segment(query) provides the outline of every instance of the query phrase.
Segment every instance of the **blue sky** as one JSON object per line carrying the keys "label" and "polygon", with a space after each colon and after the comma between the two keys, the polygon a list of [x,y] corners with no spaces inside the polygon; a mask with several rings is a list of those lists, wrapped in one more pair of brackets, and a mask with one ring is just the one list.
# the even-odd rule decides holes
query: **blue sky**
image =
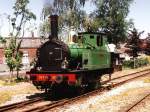
{"label": "blue sky", "polygon": [[[6,15],[3,13],[6,13],[10,15],[12,15],[13,11],[12,6],[13,8],[14,2],[17,0],[0,0],[0,15],[3,15],[1,16],[5,18],[3,19],[0,18],[0,34],[3,36],[8,36],[9,29],[8,26],[9,26],[8,19],[6,22]],[[37,27],[38,27],[40,20],[41,12],[43,5],[44,1],[43,3],[44,0],[30,0],[30,4],[28,6],[31,11],[35,14],[36,14],[37,18],[35,22],[36,25],[37,23]],[[26,36],[31,36],[30,34],[26,32],[25,35]],[[35,31],[35,35],[37,36],[38,34],[37,32],[39,31]]]}
{"label": "blue sky", "polygon": [[[144,30],[145,32],[143,36],[147,35],[147,32],[150,32],[150,11],[149,13],[150,9],[150,0],[134,0],[134,1],[130,8],[130,12],[128,16],[128,18],[130,18],[134,20],[135,26],[139,31],[143,31]],[[29,9],[36,14],[37,18],[37,19],[35,23],[37,24],[37,28],[40,20],[41,8],[42,10],[44,0],[30,0]],[[13,3],[14,5],[15,0],[0,0],[0,15],[1,16],[5,18],[6,18],[6,14],[5,16],[4,13],[11,14],[12,14],[13,10],[12,9]],[[7,23],[6,19],[3,19],[0,17],[0,33],[3,36],[7,36],[7,35],[9,31],[8,26],[8,21]],[[90,4],[89,3],[85,5],[86,10],[89,12],[91,12],[93,8],[92,8]],[[27,34],[27,32],[25,36],[29,36],[31,34]]]}
{"label": "blue sky", "polygon": [[149,31],[150,33],[150,0],[134,0],[134,1],[130,8],[130,12],[128,16],[128,18],[132,18],[134,21],[136,29],[137,27],[139,31],[143,31],[143,30],[145,31],[143,35],[143,37],[148,35],[147,34]]}

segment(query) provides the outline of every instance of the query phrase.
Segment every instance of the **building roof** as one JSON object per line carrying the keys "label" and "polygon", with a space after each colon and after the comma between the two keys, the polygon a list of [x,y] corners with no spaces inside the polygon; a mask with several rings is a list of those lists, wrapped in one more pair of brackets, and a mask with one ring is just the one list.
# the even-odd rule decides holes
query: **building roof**
{"label": "building roof", "polygon": [[[25,38],[17,38],[17,42],[18,42],[22,39],[23,39],[21,46],[21,48],[37,48],[43,43],[49,40],[47,39],[49,38],[44,39],[39,37],[23,37]],[[3,44],[1,42],[0,44],[0,48],[3,48]],[[9,38],[6,38],[7,42],[9,41]]]}

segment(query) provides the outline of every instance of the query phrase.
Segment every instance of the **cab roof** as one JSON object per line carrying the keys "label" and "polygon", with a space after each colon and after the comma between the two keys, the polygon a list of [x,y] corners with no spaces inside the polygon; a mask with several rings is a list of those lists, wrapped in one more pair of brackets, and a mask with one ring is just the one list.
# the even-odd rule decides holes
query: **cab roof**
{"label": "cab roof", "polygon": [[106,35],[106,33],[102,32],[81,32],[79,33],[78,34],[78,35],[87,34],[93,34],[102,35]]}

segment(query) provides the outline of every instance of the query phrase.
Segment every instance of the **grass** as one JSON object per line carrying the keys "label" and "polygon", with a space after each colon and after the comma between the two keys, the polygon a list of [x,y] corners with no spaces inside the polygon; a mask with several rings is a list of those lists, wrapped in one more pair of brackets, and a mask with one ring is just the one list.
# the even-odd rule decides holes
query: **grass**
{"label": "grass", "polygon": [[0,87],[3,86],[4,86],[5,82],[1,80],[0,81]]}
{"label": "grass", "polygon": [[[4,85],[5,87],[6,85],[9,87],[7,88],[3,90],[3,88],[0,92],[0,104],[5,103],[7,101],[11,100],[12,96],[18,95],[21,94],[31,94],[38,91],[37,90],[33,85],[28,85],[20,84],[20,86],[12,88],[10,86],[9,88],[10,84],[12,86],[14,83],[9,84],[9,86],[6,84],[3,84],[3,82],[1,80],[0,83]],[[16,86],[17,86],[16,82],[15,85]]]}
{"label": "grass", "polygon": [[12,93],[11,92],[7,92],[3,91],[4,92],[0,92],[0,104],[1,104],[11,99]]}
{"label": "grass", "polygon": [[3,80],[5,81],[1,80],[0,81],[0,87],[3,86],[13,86],[17,84],[15,81]]}
{"label": "grass", "polygon": [[17,84],[18,83],[23,82],[27,82],[27,79],[21,78],[17,78],[19,79],[15,78],[11,79],[13,80],[8,79],[2,80],[1,78],[0,83],[0,87],[3,86],[13,86]]}
{"label": "grass", "polygon": [[150,83],[150,78],[146,78],[145,80],[144,78],[144,83]]}
{"label": "grass", "polygon": [[28,80],[22,78],[16,79],[17,78],[12,78],[12,79],[11,81],[8,77],[8,79],[1,79],[0,82],[0,87],[5,87],[1,89],[0,90],[0,104],[5,103],[7,101],[11,100],[11,97],[15,95],[24,94],[31,94],[38,91],[37,90],[31,83],[31,85],[27,83],[24,83]]}

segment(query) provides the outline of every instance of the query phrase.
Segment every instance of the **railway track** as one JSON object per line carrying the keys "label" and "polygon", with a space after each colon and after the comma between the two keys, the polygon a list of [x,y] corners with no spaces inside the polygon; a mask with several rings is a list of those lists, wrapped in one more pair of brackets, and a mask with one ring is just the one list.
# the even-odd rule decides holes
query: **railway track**
{"label": "railway track", "polygon": [[145,99],[150,98],[150,94],[145,95],[142,99],[141,99],[134,104],[129,107],[125,112],[130,112],[131,111],[141,103],[145,100]]}
{"label": "railway track", "polygon": [[13,110],[19,107],[20,108],[25,106],[28,105],[32,104],[36,102],[36,103],[39,102],[40,102],[44,99],[40,97],[38,97],[30,100],[24,101],[21,102],[8,105],[7,105],[0,107],[0,112],[6,111]]}
{"label": "railway track", "polygon": [[97,93],[101,94],[109,90],[110,89],[118,86],[133,80],[137,78],[142,77],[146,75],[150,74],[150,70],[148,70],[150,69],[134,73],[119,77],[115,78],[108,82],[108,81],[103,82],[104,85],[104,82],[106,86],[101,86],[103,87],[99,89],[91,92],[89,92],[80,96],[69,99],[67,98],[68,99],[63,99],[58,101],[54,101],[50,102],[50,101],[42,105],[37,105],[37,104],[42,102],[44,103],[43,99],[41,98],[37,98],[27,101],[22,102],[9,105],[8,105],[1,107],[0,108],[0,112],[12,112],[14,110],[18,112],[40,112],[47,111],[53,109],[57,107],[63,106],[63,105],[72,103],[73,102],[78,101],[85,98],[89,98],[89,96],[93,96],[97,94]]}
{"label": "railway track", "polygon": [[139,75],[140,77],[141,74],[148,73],[150,72],[150,69],[146,69],[146,70],[141,71],[129,74],[117,77],[111,79],[111,81],[109,80],[103,81],[100,83],[105,84],[112,81],[114,82],[115,81],[122,78],[127,78],[125,77],[129,78],[127,77],[132,77],[136,75],[138,76]]}
{"label": "railway track", "polygon": [[150,70],[148,70],[150,69],[139,72],[133,73],[129,75],[123,76],[125,77],[121,76],[122,77],[115,78],[110,81],[113,85],[114,86],[118,86],[133,80],[137,79],[137,78],[145,76],[150,74]]}
{"label": "railway track", "polygon": [[[96,93],[102,94],[108,90],[110,90],[107,88],[111,86],[109,84],[108,87],[101,88],[97,90],[90,92],[74,98],[68,99],[67,99],[64,101],[63,102],[59,102],[58,106],[56,103],[53,107],[53,104],[51,104],[49,108],[49,106],[43,108],[42,106],[40,110],[40,108],[35,109],[33,112],[41,112],[50,110],[55,108],[58,107],[62,106],[66,104],[70,104],[70,103],[78,101],[85,98],[89,98],[89,96],[93,96],[98,94]],[[110,87],[116,87],[120,85],[130,81],[139,77],[141,77],[145,75],[150,74],[150,70],[147,71],[143,71],[139,72],[134,74],[130,74],[130,75],[134,75],[136,76],[132,76],[132,79],[131,77],[125,80],[121,82],[119,81],[118,83],[112,84],[114,85]],[[115,79],[115,81],[121,78],[125,78],[123,77],[120,77],[113,79],[113,82]],[[27,112],[31,112],[33,111],[29,111]],[[141,74],[139,75],[138,73],[139,73]]]}

